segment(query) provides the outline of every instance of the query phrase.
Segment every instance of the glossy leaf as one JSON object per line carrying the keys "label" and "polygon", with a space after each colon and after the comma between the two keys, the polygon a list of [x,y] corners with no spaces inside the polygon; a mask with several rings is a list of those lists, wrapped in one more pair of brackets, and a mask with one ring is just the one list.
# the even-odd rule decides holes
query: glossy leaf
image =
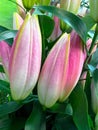
{"label": "glossy leaf", "polygon": [[96,115],[95,120],[95,124],[97,128],[97,120],[98,106],[98,69],[96,69],[93,74],[91,86],[91,92],[92,106],[93,111]]}
{"label": "glossy leaf", "polygon": [[12,101],[4,104],[2,104],[0,106],[0,117],[4,116],[11,113],[16,111],[17,110],[22,107],[22,104],[20,104]]}
{"label": "glossy leaf", "polygon": [[63,102],[65,103],[55,103],[55,105],[47,110],[50,111],[52,113],[58,113],[65,114],[66,113],[66,109],[67,103]]}
{"label": "glossy leaf", "polygon": [[17,117],[13,119],[10,127],[10,130],[23,130],[24,128],[26,119],[22,117]]}
{"label": "glossy leaf", "polygon": [[32,112],[28,119],[27,120],[25,127],[25,130],[46,130],[45,125],[45,114],[43,110],[42,109],[41,105],[36,101],[35,101],[33,105],[34,105],[33,108]]}
{"label": "glossy leaf", "polygon": [[42,16],[39,16],[41,28],[44,29],[42,31],[45,38],[48,38],[51,34],[53,30],[54,26],[54,21],[49,17],[44,15],[40,15]]}
{"label": "glossy leaf", "polygon": [[74,29],[75,29],[75,30],[80,36],[85,43],[86,40],[87,33],[87,29],[86,24],[81,20],[83,19],[81,19],[77,16],[69,12],[62,9],[57,8],[52,6],[35,6],[35,8],[40,10],[43,11],[49,12],[56,16],[62,20]]}
{"label": "glossy leaf", "polygon": [[1,80],[0,81],[0,90],[6,91],[6,92],[10,93],[9,84],[8,82]]}
{"label": "glossy leaf", "polygon": [[85,23],[88,31],[93,27],[96,22],[93,20],[93,18],[88,15],[82,18],[82,19]]}
{"label": "glossy leaf", "polygon": [[[91,79],[89,70],[87,73],[85,85],[85,90],[88,102],[88,109],[89,107],[88,111],[90,115],[93,115],[94,114],[92,110],[92,103],[90,99],[91,99],[91,86],[90,88],[91,84]],[[93,121],[91,118],[93,118],[89,116],[89,119],[90,125],[93,129],[94,128]]]}
{"label": "glossy leaf", "polygon": [[8,39],[13,38],[16,36],[17,31],[15,30],[9,30],[5,31],[1,33],[0,34],[0,41]]}
{"label": "glossy leaf", "polygon": [[8,30],[8,29],[2,26],[0,26],[0,33],[4,31]]}
{"label": "glossy leaf", "polygon": [[11,122],[11,120],[8,115],[1,117],[0,120],[0,130],[10,130]]}
{"label": "glossy leaf", "polygon": [[67,116],[62,114],[63,115],[59,114],[56,116],[56,119],[52,130],[78,130],[75,125],[71,116]]}
{"label": "glossy leaf", "polygon": [[90,63],[92,66],[96,67],[98,64],[98,49],[96,49],[96,50],[92,56]]}
{"label": "glossy leaf", "polygon": [[91,130],[89,126],[88,115],[88,106],[86,97],[82,87],[84,86],[81,86],[79,83],[72,93],[70,97],[70,101],[73,109],[73,118],[74,122],[78,129],[79,130]]}
{"label": "glossy leaf", "polygon": [[98,85],[98,69],[96,69],[93,74],[94,85],[97,89]]}
{"label": "glossy leaf", "polygon": [[[10,29],[12,29],[13,13],[14,11],[15,13],[17,9],[16,8],[16,4],[12,2],[11,1],[11,0],[0,0],[0,25]],[[16,0],[13,0],[14,1]]]}
{"label": "glossy leaf", "polygon": [[0,72],[3,72],[4,74],[4,70],[2,65],[0,63]]}

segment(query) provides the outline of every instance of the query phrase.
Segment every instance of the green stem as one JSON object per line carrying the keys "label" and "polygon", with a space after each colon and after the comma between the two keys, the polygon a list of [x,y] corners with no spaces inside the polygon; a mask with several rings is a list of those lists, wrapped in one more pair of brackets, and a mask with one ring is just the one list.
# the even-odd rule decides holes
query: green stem
{"label": "green stem", "polygon": [[86,66],[91,56],[92,51],[95,45],[96,40],[98,35],[98,23],[97,23],[94,36],[92,40],[91,47],[90,45],[89,53],[86,59],[85,64]]}
{"label": "green stem", "polygon": [[98,31],[98,25],[97,23],[94,36],[92,42],[91,46],[89,50],[89,53],[90,55],[95,45],[96,39],[97,39]]}

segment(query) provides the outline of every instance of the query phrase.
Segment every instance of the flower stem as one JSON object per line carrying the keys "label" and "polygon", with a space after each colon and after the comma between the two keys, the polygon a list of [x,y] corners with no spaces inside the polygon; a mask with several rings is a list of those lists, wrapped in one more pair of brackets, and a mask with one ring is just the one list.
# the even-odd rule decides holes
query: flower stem
{"label": "flower stem", "polygon": [[92,51],[95,45],[96,40],[98,35],[98,23],[97,23],[95,31],[94,36],[92,40],[92,41],[88,54],[89,52],[89,54],[86,59],[85,64],[86,66],[91,56]]}
{"label": "flower stem", "polygon": [[89,50],[89,53],[90,55],[95,45],[96,39],[97,39],[98,31],[98,25],[97,23],[94,36],[92,42],[91,46]]}

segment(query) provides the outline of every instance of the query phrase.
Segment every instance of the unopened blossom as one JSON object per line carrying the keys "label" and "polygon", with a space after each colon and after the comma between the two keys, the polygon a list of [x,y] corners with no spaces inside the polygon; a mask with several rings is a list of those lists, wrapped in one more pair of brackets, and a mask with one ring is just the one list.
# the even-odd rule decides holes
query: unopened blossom
{"label": "unopened blossom", "polygon": [[52,107],[56,102],[58,99],[61,103],[62,102],[67,99],[67,98],[70,94],[76,85],[79,79],[83,66],[85,58],[85,53],[83,49],[82,42],[81,38],[79,37],[77,33],[73,31],[71,34],[64,33],[51,50],[48,55],[42,68],[41,73],[39,78],[38,87],[38,96],[41,103],[43,105],[49,108],[50,107]]}

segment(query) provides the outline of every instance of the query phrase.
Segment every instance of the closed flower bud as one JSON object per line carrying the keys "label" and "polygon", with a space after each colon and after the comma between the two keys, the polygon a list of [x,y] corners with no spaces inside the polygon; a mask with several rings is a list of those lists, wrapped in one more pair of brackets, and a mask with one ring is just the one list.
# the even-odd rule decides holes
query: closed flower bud
{"label": "closed flower bud", "polygon": [[[52,41],[57,39],[61,34],[62,33],[60,29],[60,19],[56,16],[54,16],[54,19],[53,17],[55,25],[52,33],[49,39]],[[56,7],[60,8],[60,4],[56,4],[58,5]]]}
{"label": "closed flower bud", "polygon": [[0,55],[1,61],[1,62],[3,65],[4,70],[7,76],[8,79],[9,77],[8,69],[10,56],[11,48],[5,41],[1,41],[0,44],[0,53],[1,57]]}
{"label": "closed flower bud", "polygon": [[54,16],[54,20],[55,24],[54,29],[49,39],[52,41],[56,40],[61,34],[60,25],[60,21],[58,17]]}
{"label": "closed flower bud", "polygon": [[32,10],[33,5],[35,4],[36,0],[22,0],[23,5],[25,9],[29,11],[31,8]]}
{"label": "closed flower bud", "polygon": [[85,57],[85,56],[82,45],[82,41],[78,35],[74,32],[72,32],[71,36],[65,33],[61,37],[54,46],[49,53],[48,57],[47,57],[43,66],[41,72],[38,83],[38,96],[41,103],[43,105],[49,108],[50,107],[52,107],[56,102],[58,99],[61,103],[62,102],[69,96],[71,92],[74,88],[78,81],[81,73]]}
{"label": "closed flower bud", "polygon": [[26,98],[32,91],[34,87],[35,86],[38,79],[41,63],[41,34],[39,25],[37,16],[34,15],[32,16],[29,14],[28,13],[15,39],[11,50],[11,54],[9,64],[9,73],[10,83],[12,98],[15,100],[22,100]]}

